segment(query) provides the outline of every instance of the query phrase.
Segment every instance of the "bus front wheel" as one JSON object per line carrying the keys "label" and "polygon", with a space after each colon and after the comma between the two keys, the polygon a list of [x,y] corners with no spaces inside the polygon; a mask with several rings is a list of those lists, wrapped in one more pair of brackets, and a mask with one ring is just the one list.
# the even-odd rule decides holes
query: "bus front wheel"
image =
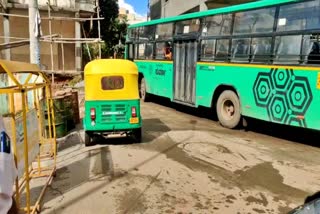
{"label": "bus front wheel", "polygon": [[239,124],[241,119],[240,104],[239,98],[235,92],[231,90],[224,90],[220,95],[217,101],[216,108],[218,119],[221,125],[224,127],[232,129],[237,127]]}
{"label": "bus front wheel", "polygon": [[147,102],[149,100],[149,96],[146,90],[146,82],[144,78],[142,78],[140,84],[140,96],[142,100],[142,101]]}

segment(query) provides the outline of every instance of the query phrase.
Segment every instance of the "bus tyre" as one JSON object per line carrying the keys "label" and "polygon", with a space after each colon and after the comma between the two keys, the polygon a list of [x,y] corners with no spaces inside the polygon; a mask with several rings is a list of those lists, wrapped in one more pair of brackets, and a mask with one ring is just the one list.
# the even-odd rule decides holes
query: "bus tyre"
{"label": "bus tyre", "polygon": [[142,129],[140,128],[133,130],[133,137],[136,143],[141,143],[142,141]]}
{"label": "bus tyre", "polygon": [[85,146],[91,146],[92,144],[92,139],[88,132],[85,131],[85,136],[84,140],[85,142]]}
{"label": "bus tyre", "polygon": [[140,84],[140,96],[142,100],[142,101],[147,102],[148,102],[149,98],[149,96],[146,90],[146,82],[144,78],[142,78]]}
{"label": "bus tyre", "polygon": [[232,129],[237,127],[240,122],[241,118],[240,107],[240,103],[239,99],[237,95],[234,91],[230,90],[224,90],[220,95],[217,101],[216,108],[218,119],[221,125],[224,127]]}

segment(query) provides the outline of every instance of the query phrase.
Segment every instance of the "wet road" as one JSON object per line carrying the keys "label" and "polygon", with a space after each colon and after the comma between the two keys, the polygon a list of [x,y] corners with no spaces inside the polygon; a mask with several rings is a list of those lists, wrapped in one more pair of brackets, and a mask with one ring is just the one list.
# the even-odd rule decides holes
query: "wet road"
{"label": "wet road", "polygon": [[284,213],[301,204],[307,196],[320,190],[320,147],[314,146],[320,134],[316,133],[311,139],[309,132],[298,134],[294,129],[285,129],[279,131],[278,127],[272,132],[270,124],[258,123],[253,125],[253,131],[233,130],[224,129],[216,122],[204,118],[190,110],[179,107],[177,112],[171,105],[160,105],[156,103],[142,103],[143,123],[143,144],[131,144],[129,139],[97,139],[98,145],[85,148],[80,137],[83,133],[79,130],[66,138],[59,148],[58,167],[57,176],[46,193],[42,213],[203,213]]}

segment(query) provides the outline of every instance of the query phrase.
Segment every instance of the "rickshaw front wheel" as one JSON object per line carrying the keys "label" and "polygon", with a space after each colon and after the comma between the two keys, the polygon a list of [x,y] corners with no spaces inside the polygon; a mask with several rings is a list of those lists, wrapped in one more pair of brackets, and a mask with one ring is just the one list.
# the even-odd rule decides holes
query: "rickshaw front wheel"
{"label": "rickshaw front wheel", "polygon": [[90,135],[86,130],[85,133],[85,146],[91,146],[92,144],[92,139]]}
{"label": "rickshaw front wheel", "polygon": [[134,140],[138,143],[140,143],[142,140],[142,129],[140,128],[133,130],[133,134],[132,132]]}

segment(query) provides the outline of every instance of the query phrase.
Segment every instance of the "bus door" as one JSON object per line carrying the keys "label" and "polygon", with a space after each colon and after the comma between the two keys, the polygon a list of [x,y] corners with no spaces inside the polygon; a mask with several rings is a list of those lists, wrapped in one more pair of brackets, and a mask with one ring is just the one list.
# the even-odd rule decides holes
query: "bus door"
{"label": "bus door", "polygon": [[196,97],[195,90],[196,66],[198,55],[198,42],[195,38],[187,39],[175,39],[173,47],[174,71],[174,101],[183,103],[191,105],[195,105],[195,95]]}

